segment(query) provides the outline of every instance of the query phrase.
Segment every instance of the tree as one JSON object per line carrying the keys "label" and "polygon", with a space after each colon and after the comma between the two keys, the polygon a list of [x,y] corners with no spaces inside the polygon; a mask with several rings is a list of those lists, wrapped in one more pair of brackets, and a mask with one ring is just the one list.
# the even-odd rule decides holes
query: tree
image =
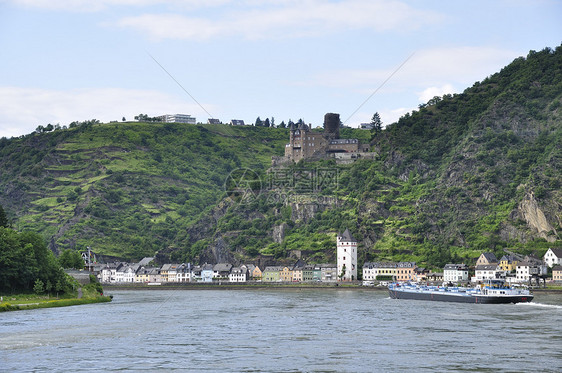
{"label": "tree", "polygon": [[378,132],[382,131],[382,122],[380,116],[378,112],[375,112],[375,113],[372,118],[371,123],[371,124],[373,127],[374,132]]}
{"label": "tree", "polygon": [[122,120],[124,123],[126,120],[126,119],[123,115]]}
{"label": "tree", "polygon": [[56,292],[56,296],[58,299],[59,293],[63,288],[62,282],[59,278],[56,283],[54,288]]}
{"label": "tree", "polygon": [[4,210],[2,206],[0,204],[0,227],[3,227],[8,228],[9,226],[9,222],[6,215]]}
{"label": "tree", "polygon": [[59,265],[64,268],[67,269],[71,268],[76,269],[82,269],[84,266],[84,262],[81,254],[77,251],[69,249],[65,249],[67,250],[62,251],[58,259]]}
{"label": "tree", "polygon": [[340,281],[343,279],[346,274],[346,267],[345,263],[342,267],[341,273],[340,273],[338,277],[339,277]]}
{"label": "tree", "polygon": [[54,126],[53,125],[49,123],[45,128],[45,131],[48,132],[52,131],[54,128]]}
{"label": "tree", "polygon": [[275,127],[275,121],[274,117],[271,117],[271,122],[270,120],[271,127]]}
{"label": "tree", "polygon": [[264,126],[266,127],[270,127],[270,122],[269,118],[265,118],[267,119],[264,121]]}
{"label": "tree", "polygon": [[36,294],[40,294],[44,293],[44,284],[42,280],[40,279],[36,279],[35,284],[34,282],[33,290]]}
{"label": "tree", "polygon": [[286,128],[286,125],[284,121],[282,121],[279,126],[279,128]]}
{"label": "tree", "polygon": [[47,280],[45,286],[45,291],[46,291],[49,296],[50,294],[50,293],[53,288],[53,286],[50,280]]}
{"label": "tree", "polygon": [[263,126],[263,123],[259,116],[258,116],[255,122],[255,126]]}

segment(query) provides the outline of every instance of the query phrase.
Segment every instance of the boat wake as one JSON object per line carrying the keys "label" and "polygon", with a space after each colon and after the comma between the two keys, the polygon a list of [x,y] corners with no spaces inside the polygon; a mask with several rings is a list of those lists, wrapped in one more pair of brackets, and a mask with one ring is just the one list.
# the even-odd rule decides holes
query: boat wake
{"label": "boat wake", "polygon": [[544,308],[557,309],[562,309],[562,305],[556,305],[540,303],[533,302],[530,302],[526,303],[519,303],[516,305],[521,306],[532,306]]}

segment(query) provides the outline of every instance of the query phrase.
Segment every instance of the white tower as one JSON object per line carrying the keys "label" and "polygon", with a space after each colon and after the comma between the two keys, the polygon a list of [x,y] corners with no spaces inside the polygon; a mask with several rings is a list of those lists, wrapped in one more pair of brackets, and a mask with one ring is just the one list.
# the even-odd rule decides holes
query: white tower
{"label": "white tower", "polygon": [[353,237],[347,228],[344,233],[337,236],[337,271],[338,281],[351,281],[357,279],[357,242]]}

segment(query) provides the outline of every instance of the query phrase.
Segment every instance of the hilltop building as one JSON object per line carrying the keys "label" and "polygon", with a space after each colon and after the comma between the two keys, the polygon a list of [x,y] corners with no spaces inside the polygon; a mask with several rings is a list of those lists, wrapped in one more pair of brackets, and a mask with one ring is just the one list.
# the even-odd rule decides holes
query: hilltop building
{"label": "hilltop building", "polygon": [[289,161],[297,162],[303,159],[322,159],[333,158],[352,161],[361,157],[371,158],[375,153],[369,153],[369,144],[363,144],[357,139],[340,139],[340,119],[339,114],[331,113],[327,113],[324,118],[324,128],[323,132],[316,131],[312,130],[309,126],[303,123],[291,125],[289,142],[285,147],[285,153],[284,157],[273,157],[273,164],[282,163]]}
{"label": "hilltop building", "polygon": [[353,237],[348,229],[346,229],[343,234],[338,234],[337,239],[337,274],[339,281],[352,281],[357,279],[357,242]]}
{"label": "hilltop building", "polygon": [[189,115],[183,114],[168,114],[158,117],[160,118],[162,122],[171,123],[181,123],[192,124],[196,124],[196,118]]}

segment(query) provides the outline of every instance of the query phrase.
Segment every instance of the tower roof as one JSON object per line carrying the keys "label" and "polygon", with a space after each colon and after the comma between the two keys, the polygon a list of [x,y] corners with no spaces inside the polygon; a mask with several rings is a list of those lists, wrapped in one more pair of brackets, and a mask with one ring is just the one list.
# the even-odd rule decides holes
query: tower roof
{"label": "tower roof", "polygon": [[352,235],[348,228],[347,227],[343,234],[340,234],[341,240],[341,241],[350,242],[356,242],[356,241]]}

